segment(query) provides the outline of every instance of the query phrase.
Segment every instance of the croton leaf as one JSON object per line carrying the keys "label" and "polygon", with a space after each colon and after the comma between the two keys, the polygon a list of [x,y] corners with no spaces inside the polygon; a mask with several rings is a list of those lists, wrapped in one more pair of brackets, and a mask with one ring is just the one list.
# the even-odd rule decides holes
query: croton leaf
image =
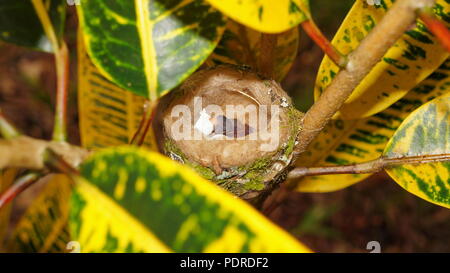
{"label": "croton leaf", "polygon": [[[28,0],[15,1],[7,0],[0,0],[0,40],[38,50],[47,51],[52,51],[51,45],[48,39],[45,35],[42,25],[36,13],[32,3]],[[66,6],[66,1],[62,0],[43,0],[44,3],[48,10],[49,15],[56,33],[60,37],[62,36],[64,27]]]}
{"label": "croton leaf", "polygon": [[[216,64],[222,64],[226,63],[250,66],[261,72],[259,61],[265,53],[262,49],[261,45],[263,33],[259,32],[240,24],[233,20],[228,20],[227,27],[221,41],[214,51],[209,60]],[[275,49],[274,64],[275,66],[274,71],[274,76],[277,81],[281,81],[288,73],[297,55],[299,40],[299,32],[297,28],[293,28],[277,35],[277,43]]]}
{"label": "croton leaf", "polygon": [[249,205],[208,181],[203,179],[192,170],[173,161],[157,153],[125,146],[107,149],[96,153],[81,165],[81,175],[72,198],[70,225],[71,234],[80,244],[82,252],[257,252],[306,252],[307,248],[261,215]]}
{"label": "croton leaf", "polygon": [[309,0],[233,0],[206,0],[218,9],[231,18],[242,24],[262,32],[271,33],[277,33],[282,32],[294,27],[300,23],[310,18],[309,4]]}
{"label": "croton leaf", "polygon": [[[87,54],[83,41],[83,33],[78,32],[78,91],[79,123],[81,142],[82,146],[89,149],[122,145],[130,143],[139,126],[143,116],[143,112],[144,98],[127,91],[119,87],[105,78],[92,63]],[[149,130],[144,142],[144,146],[149,149],[156,150],[156,143],[154,142],[153,131]]]}
{"label": "croton leaf", "polygon": [[[433,36],[419,20],[416,27],[406,32],[386,54],[383,58],[357,87],[341,109],[337,117],[344,119],[356,119],[371,116],[385,109],[401,98],[409,91],[439,67],[449,55],[434,36]],[[375,26],[383,17],[394,1],[390,0],[380,1],[380,4],[369,5],[363,0],[357,0],[332,41],[333,45],[340,51],[345,54],[352,52],[358,46],[360,42]],[[340,69],[326,56],[319,69],[315,90],[315,97],[317,100],[320,95],[331,82]],[[435,14],[450,27],[450,3],[446,0],[438,0],[434,9]]]}
{"label": "croton leaf", "polygon": [[[450,63],[448,59],[442,66],[419,85],[413,89],[404,97],[385,110],[371,117],[355,120],[344,120],[340,119],[332,120],[313,142],[308,149],[297,161],[297,166],[310,166],[343,165],[366,162],[380,157],[389,140],[406,117],[413,111],[433,98],[449,92],[450,78]],[[298,184],[297,191],[304,192],[329,192],[342,189],[361,181],[370,174],[342,174],[340,175],[329,175],[305,177],[298,181],[292,181]]]}
{"label": "croton leaf", "polygon": [[[450,155],[450,92],[437,98],[422,106],[411,114],[399,127],[389,142],[384,151],[383,156],[390,158],[398,158],[407,156]],[[450,161],[412,165],[402,165],[387,169],[388,174],[401,186],[408,191],[428,201],[445,207],[450,208]]]}
{"label": "croton leaf", "polygon": [[84,33],[87,50],[93,62],[97,66],[104,76],[121,87],[144,97],[154,100],[180,83],[196,70],[211,53],[219,41],[224,30],[226,21],[222,14],[202,0],[188,0],[184,1],[174,0],[144,0],[124,1],[120,0],[102,1],[90,1],[82,0],[78,8],[81,26]]}
{"label": "croton leaf", "polygon": [[46,183],[44,188],[23,215],[13,233],[7,245],[8,252],[23,253],[55,253],[68,252],[67,248],[71,240],[68,227],[69,207],[69,202],[71,194],[71,181],[69,177],[65,175],[50,175],[42,179],[45,180],[38,183]]}

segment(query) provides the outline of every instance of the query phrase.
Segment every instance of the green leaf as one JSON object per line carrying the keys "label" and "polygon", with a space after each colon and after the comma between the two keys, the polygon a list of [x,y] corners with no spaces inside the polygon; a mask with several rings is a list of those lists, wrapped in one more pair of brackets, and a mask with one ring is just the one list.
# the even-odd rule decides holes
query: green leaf
{"label": "green leaf", "polygon": [[33,202],[22,217],[14,231],[12,237],[8,243],[8,252],[21,253],[46,253],[50,252],[57,253],[66,252],[67,244],[71,241],[67,223],[69,215],[69,202],[71,191],[71,181],[66,175],[50,175],[42,179],[41,183],[47,183],[42,191],[37,198]]}
{"label": "green leaf", "polygon": [[[383,155],[389,158],[398,158],[406,156],[446,155],[450,155],[450,94],[448,93],[435,99],[424,105],[412,113],[399,127],[387,145]],[[388,174],[401,186],[408,191],[428,201],[445,207],[450,208],[450,161],[445,162],[431,163],[415,165],[402,165],[387,169]]]}
{"label": "green leaf", "polygon": [[[227,27],[221,41],[214,51],[209,60],[216,64],[223,64],[225,63],[241,65],[247,65],[257,69],[257,71],[261,71],[259,61],[266,52],[262,52],[261,42],[263,33],[254,30],[244,26],[232,20],[228,20]],[[297,55],[299,40],[299,32],[297,28],[296,27],[277,35],[277,44],[275,48],[274,65],[275,79],[280,82],[288,73]]]}
{"label": "green leaf", "polygon": [[74,239],[80,242],[82,252],[250,252],[304,252],[309,250],[295,239],[266,219],[249,205],[210,182],[203,179],[192,170],[173,161],[157,153],[131,147],[118,147],[98,152],[81,165],[82,178],[80,178],[72,198],[70,229]]}
{"label": "green leaf", "polygon": [[[332,120],[313,142],[309,147],[308,151],[301,155],[297,161],[297,166],[311,166],[344,165],[374,160],[381,156],[386,145],[403,120],[413,111],[430,100],[447,92],[450,84],[450,63],[448,59],[442,66],[419,85],[413,89],[404,97],[385,110],[371,117],[355,120],[344,120],[340,119]],[[328,192],[340,190],[361,181],[369,176],[369,174],[343,174],[341,175],[329,175],[305,177],[298,181],[297,191],[304,192]]]}
{"label": "green leaf", "polygon": [[[143,113],[144,98],[127,91],[119,87],[105,78],[92,63],[85,49],[83,41],[83,35],[80,31],[78,34],[78,110],[80,134],[82,146],[89,149],[122,145],[130,143],[142,119]],[[154,143],[153,130],[149,130],[144,142],[144,146],[149,149],[156,150],[156,143]]]}
{"label": "green leaf", "polygon": [[156,99],[179,84],[198,68],[214,49],[220,39],[225,27],[225,18],[217,11],[202,0],[168,1],[164,0],[104,1],[90,1],[82,0],[78,8],[81,26],[84,33],[88,52],[93,62],[107,78],[121,87],[152,100]]}
{"label": "green leaf", "polygon": [[242,24],[252,28],[258,31],[270,33],[280,33],[296,26],[302,22],[310,18],[309,0],[278,0],[274,1],[260,0],[206,0],[225,14],[234,20]]}
{"label": "green leaf", "polygon": [[[13,1],[9,0],[0,0],[0,40],[38,50],[50,52],[52,51],[51,45],[48,39],[45,35],[42,25],[30,0]],[[66,1],[60,0],[44,0],[57,36],[62,37],[64,26],[65,21]]]}
{"label": "green leaf", "polygon": [[[385,55],[382,59],[355,89],[350,97],[345,103],[336,117],[343,119],[357,119],[371,116],[382,111],[400,99],[441,65],[447,58],[449,54],[419,20],[416,27],[406,32]],[[359,46],[360,42],[375,26],[383,17],[394,0],[383,0],[380,5],[367,5],[366,1],[356,1],[331,43],[343,54],[349,54]],[[315,98],[319,99],[320,95],[332,81],[335,75],[339,72],[339,68],[326,56],[320,67],[316,81]],[[435,14],[450,27],[450,3],[446,0],[438,0],[434,10]]]}

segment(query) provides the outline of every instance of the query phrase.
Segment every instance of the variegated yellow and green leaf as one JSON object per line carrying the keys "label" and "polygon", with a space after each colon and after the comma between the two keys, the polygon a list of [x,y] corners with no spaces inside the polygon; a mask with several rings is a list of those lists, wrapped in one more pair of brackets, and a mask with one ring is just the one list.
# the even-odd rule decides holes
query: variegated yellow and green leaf
{"label": "variegated yellow and green leaf", "polygon": [[[406,32],[386,54],[383,58],[356,88],[353,93],[343,106],[336,117],[343,119],[353,119],[364,118],[375,114],[385,109],[401,98],[410,90],[423,80],[441,65],[449,55],[434,36],[433,36],[419,20],[416,27]],[[380,5],[368,5],[365,0],[357,0],[332,41],[333,45],[340,51],[345,54],[352,52],[359,44],[362,39],[368,34],[383,17],[394,0],[382,0]],[[340,69],[326,56],[320,66],[316,82],[315,94],[316,100],[331,82]],[[438,0],[434,10],[436,15],[450,27],[450,3],[445,0]]]}
{"label": "variegated yellow and green leaf", "polygon": [[[332,120],[313,142],[306,153],[301,155],[296,164],[300,166],[311,166],[344,165],[369,161],[380,157],[387,143],[401,123],[411,112],[430,100],[438,96],[449,92],[450,82],[450,61],[446,61],[441,67],[405,96],[387,109],[371,117],[355,120],[344,120],[340,119]],[[370,174],[342,174],[340,175],[328,175],[305,177],[298,181],[291,181],[298,184],[296,190],[303,192],[329,192],[342,189],[361,181]]]}
{"label": "variegated yellow and green leaf", "polygon": [[[0,251],[2,251],[6,233],[8,228],[11,209],[11,204],[10,204],[6,206],[5,206],[0,209]],[[5,192],[5,190],[9,188],[13,183],[18,171],[17,169],[7,169],[5,170],[0,170],[0,195]]]}
{"label": "variegated yellow and green leaf", "polygon": [[[78,42],[78,100],[81,143],[83,147],[90,149],[112,146],[116,146],[130,143],[142,119],[143,113],[144,98],[127,91],[119,87],[105,78],[91,62],[86,52],[83,41],[83,35],[79,31]],[[145,139],[144,146],[153,150],[157,149],[152,130],[150,130]]]}
{"label": "variegated yellow and green leaf", "polygon": [[206,0],[225,14],[234,20],[242,24],[252,28],[258,31],[269,33],[280,33],[296,26],[302,22],[310,18],[309,4],[309,0],[233,0]]}
{"label": "variegated yellow and green leaf", "polygon": [[[250,66],[261,72],[259,60],[266,54],[261,47],[262,37],[263,33],[254,30],[238,23],[232,20],[228,20],[227,27],[221,41],[214,51],[209,60],[216,64],[221,64],[226,63]],[[281,81],[288,73],[297,55],[299,40],[299,32],[297,28],[293,28],[277,35],[277,43],[274,51],[274,72],[274,76],[277,81]]]}
{"label": "variegated yellow and green leaf", "polygon": [[47,181],[39,181],[42,183],[46,182],[45,188],[33,202],[22,217],[14,231],[12,237],[8,243],[8,252],[23,253],[47,253],[51,252],[56,253],[67,252],[67,244],[71,241],[67,223],[69,215],[69,203],[71,192],[71,180],[65,175],[51,175],[43,179]]}
{"label": "variegated yellow and green leaf", "polygon": [[304,252],[309,250],[295,239],[266,219],[249,205],[208,181],[203,179],[192,170],[173,161],[157,153],[131,147],[118,147],[100,151],[83,163],[80,169],[82,175],[72,197],[70,228],[72,236],[80,243],[82,252]]}
{"label": "variegated yellow and green leaf", "polygon": [[[399,158],[407,156],[450,155],[450,94],[448,93],[440,97],[436,98],[415,111],[402,123],[389,142],[384,151],[383,156],[390,158]],[[401,186],[408,191],[428,201],[445,207],[450,208],[450,161],[431,163],[415,165],[402,165],[387,169],[388,174]]]}
{"label": "variegated yellow and green leaf", "polygon": [[168,1],[164,0],[143,0],[123,1],[119,0],[103,1],[91,1],[81,0],[78,10],[81,26],[84,33],[88,52],[93,62],[106,78],[125,89],[152,100],[156,99],[179,84],[198,68],[214,49],[219,41],[224,30],[226,22],[224,16],[203,0]]}
{"label": "variegated yellow and green leaf", "polygon": [[[52,52],[51,44],[45,34],[41,23],[30,0],[20,1],[0,0],[0,40],[38,50]],[[63,33],[65,18],[65,13],[66,1],[62,0],[43,0],[48,12],[57,36],[61,36]]]}

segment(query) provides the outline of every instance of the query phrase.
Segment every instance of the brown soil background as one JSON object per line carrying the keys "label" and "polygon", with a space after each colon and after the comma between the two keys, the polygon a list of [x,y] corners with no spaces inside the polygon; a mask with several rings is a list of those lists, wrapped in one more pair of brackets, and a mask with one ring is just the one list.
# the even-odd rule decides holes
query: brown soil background
{"label": "brown soil background", "polygon": [[[314,250],[320,252],[368,252],[365,247],[369,241],[380,241],[382,252],[450,252],[450,210],[433,205],[408,193],[395,183],[384,173],[379,173],[364,181],[339,192],[319,194],[290,193],[281,206],[269,215],[272,220],[300,239]],[[28,135],[39,138],[50,139],[52,131],[55,82],[53,59],[51,55],[2,44],[0,48],[0,107],[8,118],[19,128]],[[323,55],[318,47],[302,32],[298,58],[291,71],[283,82],[283,86],[292,96],[298,108],[304,111],[311,105],[315,75]],[[314,0],[312,9],[315,19],[328,37],[332,38],[353,1],[349,0]],[[69,117],[69,134],[71,143],[79,143],[76,94],[76,81],[72,80],[70,88]],[[72,79],[76,79],[76,14],[72,9],[68,16],[66,39],[71,49],[72,71]],[[13,221],[17,222],[26,207],[42,186],[37,184],[16,200]]]}

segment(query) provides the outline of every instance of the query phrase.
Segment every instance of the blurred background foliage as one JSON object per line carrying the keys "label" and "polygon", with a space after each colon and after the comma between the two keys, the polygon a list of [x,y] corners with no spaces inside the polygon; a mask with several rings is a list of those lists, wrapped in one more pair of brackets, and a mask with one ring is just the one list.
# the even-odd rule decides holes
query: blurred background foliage
{"label": "blurred background foliage", "polygon": [[[365,248],[369,241],[380,241],[382,252],[450,252],[450,211],[422,200],[403,190],[384,173],[379,173],[360,183],[339,192],[322,194],[290,193],[282,204],[268,216],[275,222],[296,236],[313,249],[320,252],[370,252]],[[51,55],[3,44],[0,44],[0,107],[9,119],[28,135],[39,138],[50,139],[52,129],[55,81],[53,60]],[[298,57],[292,69],[282,84],[294,99],[295,105],[304,112],[313,103],[313,89],[317,71],[323,56],[321,51],[302,31]],[[331,39],[355,0],[313,0],[311,4],[314,18],[327,37]],[[78,123],[76,101],[76,34],[77,20],[75,10],[71,7],[67,20],[66,39],[71,50],[72,74],[70,104],[69,140],[73,143],[79,143]],[[42,187],[42,183],[38,184],[15,200],[13,221],[17,221],[25,208]]]}

